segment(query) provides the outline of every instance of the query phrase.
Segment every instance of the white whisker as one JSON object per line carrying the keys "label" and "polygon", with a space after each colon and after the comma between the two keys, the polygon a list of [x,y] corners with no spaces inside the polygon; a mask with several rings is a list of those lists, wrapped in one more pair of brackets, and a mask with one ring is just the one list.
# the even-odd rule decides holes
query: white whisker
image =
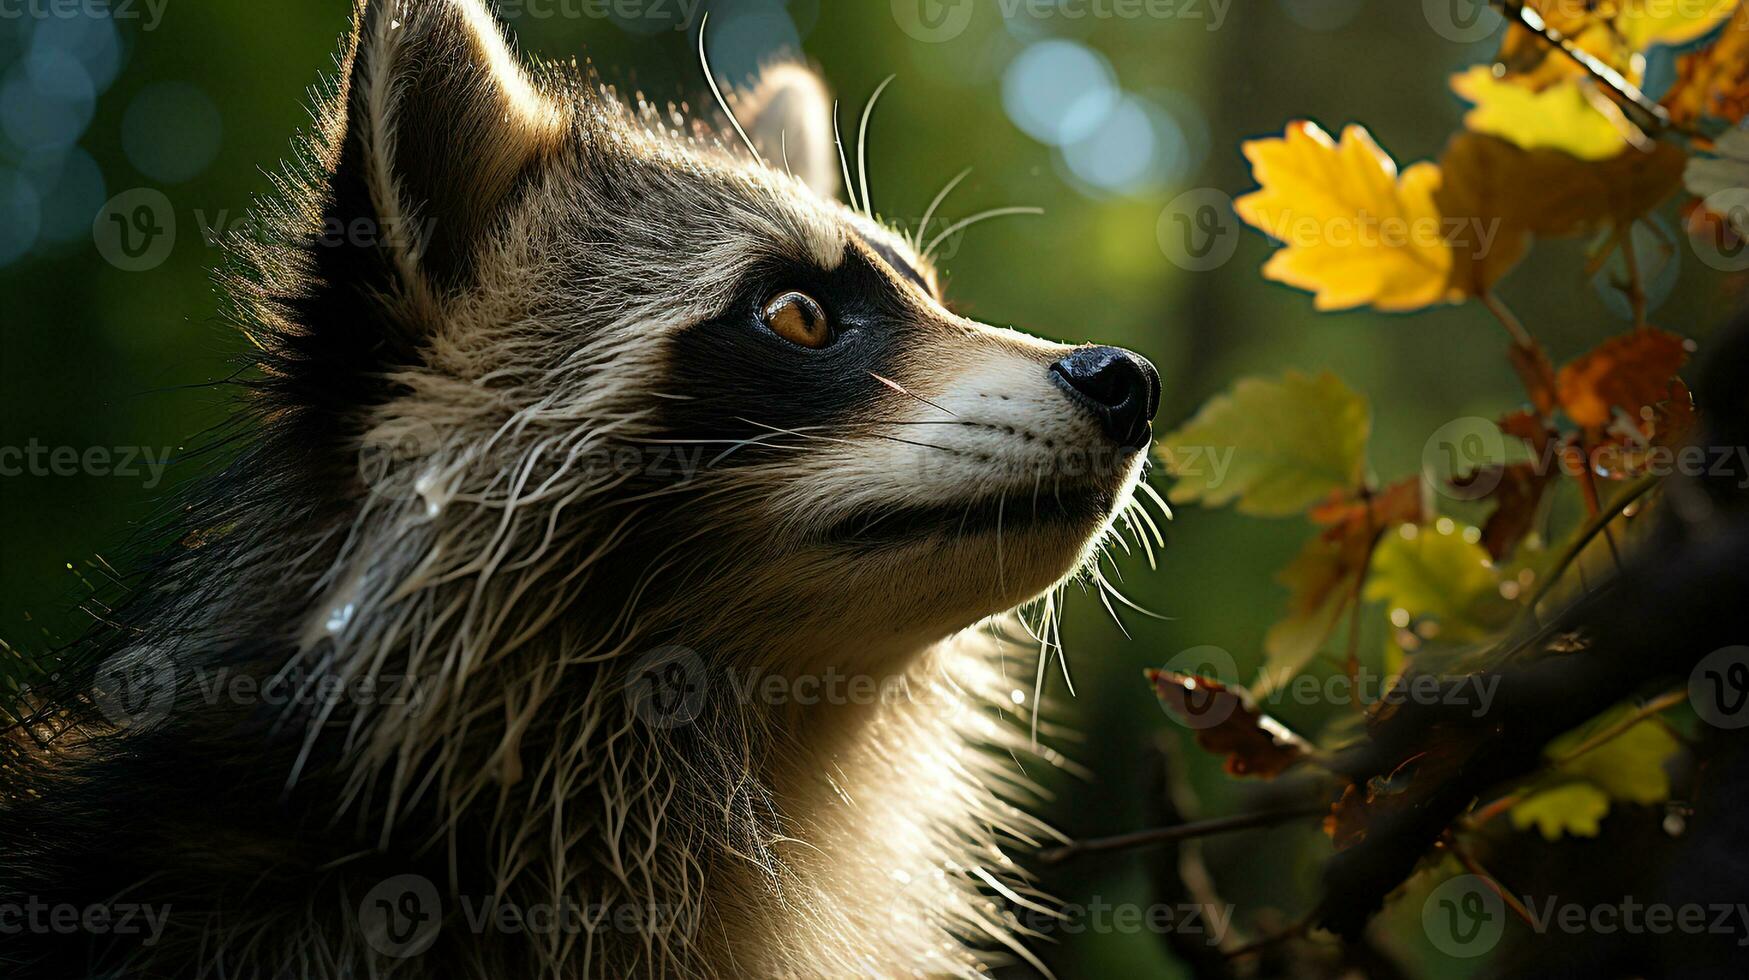
{"label": "white whisker", "polygon": [[[1150,485],[1143,480],[1137,484],[1140,489],[1147,494],[1149,498],[1159,506],[1166,519],[1173,520],[1173,513],[1167,501]],[[1164,547],[1163,538],[1161,543]]]}
{"label": "white whisker", "polygon": [[747,134],[722,93],[715,78],[706,53],[706,29],[710,12],[706,12],[700,24],[698,54],[708,84],[719,106],[727,116],[735,131],[756,160],[764,164],[763,157]]}
{"label": "white whisker", "polygon": [[1095,591],[1101,603],[1126,639],[1133,639],[1112,605],[1109,598],[1108,589],[1102,576],[1096,572],[1094,578],[1096,587]]}
{"label": "white whisker", "polygon": [[958,418],[957,414],[931,401],[913,393],[899,383],[872,371],[866,372],[877,381],[899,393],[903,394],[953,417]]}
{"label": "white whisker", "polygon": [[855,186],[852,182],[849,165],[841,134],[839,122],[839,102],[834,99],[832,116],[834,141],[840,164],[846,195],[853,210],[862,210],[858,204],[856,195]]}
{"label": "white whisker", "polygon": [[870,121],[875,107],[884,91],[897,75],[889,75],[876,89],[865,106],[859,127],[857,152],[858,158],[858,172],[863,212],[873,218],[872,202],[868,182],[867,151],[867,137]]}
{"label": "white whisker", "polygon": [[954,234],[983,221],[999,217],[1014,215],[1043,215],[1043,209],[1036,207],[1005,207],[984,211],[954,223],[932,239],[921,255],[926,262],[941,243]]}
{"label": "white whisker", "polygon": [[933,199],[924,214],[920,223],[911,238],[912,249],[920,250],[927,227],[937,210],[951,192],[968,176],[972,173],[972,168],[968,167],[946,183]]}

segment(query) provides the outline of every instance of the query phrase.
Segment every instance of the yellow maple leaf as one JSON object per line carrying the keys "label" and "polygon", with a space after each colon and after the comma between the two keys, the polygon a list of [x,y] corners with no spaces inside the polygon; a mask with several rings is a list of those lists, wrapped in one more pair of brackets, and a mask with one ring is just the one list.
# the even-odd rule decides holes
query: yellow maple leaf
{"label": "yellow maple leaf", "polygon": [[1556,149],[1585,160],[1609,159],[1629,148],[1622,125],[1599,111],[1584,90],[1585,81],[1571,79],[1537,90],[1495,76],[1489,66],[1475,66],[1451,80],[1453,90],[1474,106],[1465,116],[1465,125],[1470,131],[1497,136],[1526,149]]}
{"label": "yellow maple leaf", "polygon": [[1733,14],[1738,5],[1738,0],[1691,0],[1676,4],[1668,0],[1632,0],[1623,5],[1616,24],[1627,45],[1635,51],[1642,51],[1655,44],[1683,46],[1711,32]]}
{"label": "yellow maple leaf", "polygon": [[1283,137],[1248,141],[1243,148],[1260,188],[1234,202],[1240,218],[1284,244],[1263,267],[1264,276],[1314,293],[1317,309],[1334,310],[1370,305],[1383,311],[1407,311],[1461,298],[1448,284],[1453,259],[1443,236],[1443,222],[1432,198],[1442,180],[1437,165],[1418,163],[1399,175],[1395,163],[1360,125],[1345,128],[1339,144],[1312,121],[1291,123]]}

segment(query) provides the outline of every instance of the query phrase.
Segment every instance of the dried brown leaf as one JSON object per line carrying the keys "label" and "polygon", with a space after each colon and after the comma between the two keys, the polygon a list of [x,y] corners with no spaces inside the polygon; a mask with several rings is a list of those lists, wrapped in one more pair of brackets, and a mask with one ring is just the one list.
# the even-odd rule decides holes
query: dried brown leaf
{"label": "dried brown leaf", "polygon": [[1258,710],[1245,688],[1194,675],[1161,669],[1145,672],[1165,710],[1196,731],[1196,740],[1203,749],[1226,757],[1225,768],[1231,774],[1271,778],[1306,759],[1311,746],[1279,722]]}

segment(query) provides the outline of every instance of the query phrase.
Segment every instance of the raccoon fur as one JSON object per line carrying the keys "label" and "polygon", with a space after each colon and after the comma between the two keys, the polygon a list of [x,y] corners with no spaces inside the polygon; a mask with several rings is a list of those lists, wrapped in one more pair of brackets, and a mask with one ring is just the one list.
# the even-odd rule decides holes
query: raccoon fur
{"label": "raccoon fur", "polygon": [[0,965],[8,978],[463,978],[985,976],[1002,958],[1031,960],[1018,909],[1049,909],[1013,856],[1052,833],[1027,811],[1038,795],[1016,761],[1037,748],[1038,650],[1007,641],[1007,614],[1082,571],[1116,521],[1131,517],[1159,386],[1151,364],[1119,348],[1053,344],[954,314],[921,245],[839,198],[832,101],[810,67],[784,62],[707,112],[625,98],[575,64],[526,68],[481,0],[359,0],[332,79],[317,95],[314,125],[217,276],[225,309],[250,351],[221,464],[187,490],[161,548],[31,689],[0,747]]}

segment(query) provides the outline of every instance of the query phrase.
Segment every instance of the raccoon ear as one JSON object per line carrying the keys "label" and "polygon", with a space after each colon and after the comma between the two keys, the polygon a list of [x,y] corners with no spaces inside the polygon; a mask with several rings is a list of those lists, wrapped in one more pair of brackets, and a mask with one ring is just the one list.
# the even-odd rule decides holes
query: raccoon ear
{"label": "raccoon ear", "polygon": [[374,221],[401,285],[430,297],[467,282],[475,251],[502,217],[506,205],[559,145],[567,125],[564,111],[527,74],[482,0],[356,0],[351,57],[348,64],[344,130],[335,172],[336,203],[343,210],[370,212],[340,217]]}
{"label": "raccoon ear", "polygon": [[781,62],[767,67],[743,104],[743,124],[762,157],[774,168],[784,167],[822,197],[835,198],[840,190],[840,168],[833,134],[831,97],[823,80],[814,70],[797,62]]}

